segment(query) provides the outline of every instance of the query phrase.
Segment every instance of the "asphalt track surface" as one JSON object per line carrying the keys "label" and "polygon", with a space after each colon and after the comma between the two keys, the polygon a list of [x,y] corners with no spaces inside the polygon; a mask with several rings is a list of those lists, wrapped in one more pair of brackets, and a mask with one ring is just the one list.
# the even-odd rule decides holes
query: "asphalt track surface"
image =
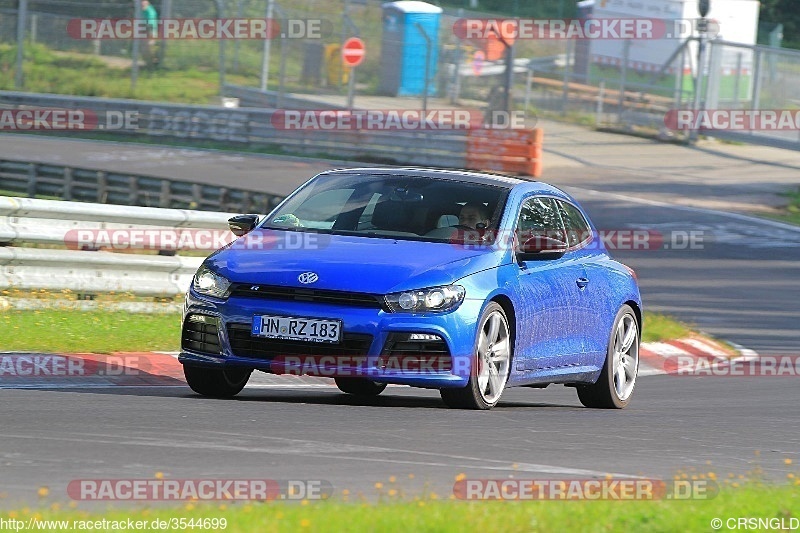
{"label": "asphalt track surface", "polygon": [[[2,490],[7,493],[0,506],[35,503],[37,487],[50,486],[52,499],[67,499],[65,487],[73,479],[152,478],[158,471],[171,478],[252,478],[328,480],[337,492],[346,489],[375,496],[374,484],[394,476],[407,493],[431,490],[444,497],[451,493],[455,476],[463,473],[469,478],[583,478],[607,475],[669,477],[681,469],[739,475],[760,467],[772,479],[782,479],[796,468],[800,455],[797,377],[697,377],[655,376],[640,379],[631,405],[625,411],[604,411],[581,408],[573,389],[553,386],[546,389],[514,389],[506,391],[500,405],[490,412],[451,411],[444,407],[435,391],[391,387],[375,400],[361,400],[343,395],[333,388],[285,389],[249,387],[235,400],[203,400],[184,387],[35,390],[0,390],[3,412],[0,450]],[[670,313],[698,325],[702,329],[764,354],[796,354],[798,343],[800,232],[775,224],[736,215],[659,203],[602,191],[602,181],[566,189],[587,207],[599,229],[649,229],[667,237],[690,230],[703,231],[701,248],[615,251],[614,255],[638,271],[646,308]],[[274,173],[287,182],[315,165],[303,160],[279,159],[262,167],[269,180]],[[225,174],[212,169],[205,179],[238,185],[240,178],[231,166]],[[290,165],[308,166],[286,177]]]}

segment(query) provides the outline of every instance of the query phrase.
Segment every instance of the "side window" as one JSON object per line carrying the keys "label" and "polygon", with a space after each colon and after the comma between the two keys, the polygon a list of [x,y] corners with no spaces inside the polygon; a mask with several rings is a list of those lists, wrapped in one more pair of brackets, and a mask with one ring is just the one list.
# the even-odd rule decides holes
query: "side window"
{"label": "side window", "polygon": [[591,240],[592,236],[591,230],[589,225],[582,213],[574,206],[564,201],[557,200],[558,209],[567,233],[568,243],[570,247],[576,246],[584,242]]}
{"label": "side window", "polygon": [[527,239],[537,236],[544,236],[560,240],[566,242],[563,227],[555,206],[555,200],[548,198],[535,197],[526,201],[522,206],[518,220],[517,229],[519,239],[522,243]]}

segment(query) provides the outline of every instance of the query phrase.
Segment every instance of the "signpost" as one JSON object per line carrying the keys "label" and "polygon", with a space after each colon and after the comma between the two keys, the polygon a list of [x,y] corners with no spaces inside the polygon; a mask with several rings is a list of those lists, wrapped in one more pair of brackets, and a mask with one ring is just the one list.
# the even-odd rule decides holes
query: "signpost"
{"label": "signpost", "polygon": [[342,58],[345,66],[352,68],[359,66],[363,61],[365,57],[365,44],[359,37],[351,37],[344,42],[342,49]]}
{"label": "signpost", "polygon": [[472,63],[472,70],[475,76],[480,76],[484,66],[486,58],[485,53],[481,50],[479,50],[474,53]]}
{"label": "signpost", "polygon": [[355,78],[355,70],[363,61],[366,55],[365,44],[363,40],[357,37],[351,37],[345,41],[342,47],[342,57],[343,65],[351,69],[348,82],[348,108],[352,110],[353,106]]}

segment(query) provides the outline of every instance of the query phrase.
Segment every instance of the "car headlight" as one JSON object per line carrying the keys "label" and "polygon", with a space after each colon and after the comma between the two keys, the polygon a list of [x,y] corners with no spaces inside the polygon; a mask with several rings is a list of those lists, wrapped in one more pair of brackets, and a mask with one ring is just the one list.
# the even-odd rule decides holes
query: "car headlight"
{"label": "car headlight", "polygon": [[192,286],[195,291],[201,294],[211,296],[218,298],[226,298],[228,295],[228,289],[230,288],[231,282],[222,276],[212,271],[204,265],[200,266],[193,279]]}
{"label": "car headlight", "polygon": [[444,312],[452,310],[459,306],[465,297],[465,289],[457,284],[446,286],[392,293],[385,296],[386,304],[392,312]]}

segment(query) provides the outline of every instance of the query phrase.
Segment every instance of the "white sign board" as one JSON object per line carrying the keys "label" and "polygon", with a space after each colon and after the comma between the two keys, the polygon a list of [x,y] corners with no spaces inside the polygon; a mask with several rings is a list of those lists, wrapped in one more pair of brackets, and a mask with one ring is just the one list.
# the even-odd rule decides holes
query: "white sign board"
{"label": "white sign board", "polygon": [[[699,18],[698,0],[596,0],[594,4],[593,18],[611,18],[627,19],[636,18],[662,19],[666,22],[664,26],[669,36],[631,40],[628,55],[628,68],[645,72],[655,72],[660,70],[668,59],[690,35],[696,35],[696,22]],[[751,45],[756,43],[760,2],[756,0],[710,0],[711,7],[708,18],[718,23],[718,39]],[[624,55],[624,40],[596,39],[591,42],[591,58],[594,63],[621,66]],[[683,68],[687,69],[694,64],[697,52],[697,43],[690,44],[691,62],[687,54]],[[722,57],[723,68],[735,68],[737,58],[735,53],[731,52],[729,57]],[[743,59],[743,70],[750,70],[752,66],[752,54],[747,53]],[[666,70],[670,73],[681,67],[680,58]]]}

